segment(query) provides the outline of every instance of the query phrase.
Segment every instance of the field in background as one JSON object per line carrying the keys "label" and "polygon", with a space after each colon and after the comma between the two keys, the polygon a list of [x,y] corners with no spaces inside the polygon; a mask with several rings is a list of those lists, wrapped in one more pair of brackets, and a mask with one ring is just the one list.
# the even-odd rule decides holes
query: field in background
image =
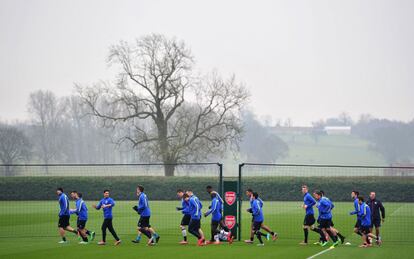
{"label": "field in background", "polygon": [[[196,247],[194,237],[189,238],[191,245],[184,247],[177,244],[181,237],[178,226],[181,216],[175,209],[179,202],[171,201],[152,201],[150,204],[153,214],[151,222],[161,235],[160,244],[155,247],[147,247],[143,244],[135,245],[129,241],[135,237],[135,228],[138,215],[130,208],[136,203],[132,201],[118,201],[114,211],[114,225],[124,243],[119,247],[112,247],[112,236],[108,233],[109,246],[99,247],[94,243],[84,246],[78,245],[77,240],[73,234],[67,233],[71,244],[65,245],[56,244],[59,240],[56,227],[58,206],[57,201],[0,201],[0,258],[72,258],[81,256],[83,258],[93,257],[108,258],[163,258],[167,257],[176,258],[254,258],[306,258],[326,249],[316,246],[301,247],[297,244],[302,240],[303,233],[301,227],[303,219],[303,211],[300,207],[301,202],[266,202],[264,207],[266,224],[270,226],[281,236],[277,242],[266,242],[265,247],[258,247],[237,242],[230,247],[226,244],[219,246]],[[361,258],[365,257],[374,258],[409,258],[414,251],[413,243],[414,219],[412,215],[414,204],[410,203],[385,203],[387,215],[383,230],[384,246],[367,249],[361,249],[356,247],[361,240],[352,231],[354,218],[347,214],[352,208],[352,202],[337,202],[334,212],[334,220],[335,224],[353,245],[349,246],[340,246],[320,256],[320,258],[334,257],[339,258]],[[102,221],[102,212],[91,208],[93,202],[87,201],[90,213],[90,219],[87,224],[88,228],[97,232],[97,242],[100,238],[100,225]],[[249,204],[243,203],[243,210],[242,221],[243,238],[247,238],[250,221],[250,216],[245,210]],[[209,238],[209,224],[211,218],[203,219],[203,229]],[[314,241],[318,238],[314,233],[310,233],[310,240]],[[209,201],[203,201],[204,212],[209,205]],[[75,225],[75,217],[71,217],[71,224]]]}
{"label": "field in background", "polygon": [[278,135],[289,145],[289,155],[277,162],[280,163],[316,164],[356,165],[370,165],[383,166],[387,164],[383,156],[370,148],[370,143],[367,141],[355,136],[341,136],[323,135],[319,136],[317,141],[309,135],[297,135],[286,134],[282,135]]}

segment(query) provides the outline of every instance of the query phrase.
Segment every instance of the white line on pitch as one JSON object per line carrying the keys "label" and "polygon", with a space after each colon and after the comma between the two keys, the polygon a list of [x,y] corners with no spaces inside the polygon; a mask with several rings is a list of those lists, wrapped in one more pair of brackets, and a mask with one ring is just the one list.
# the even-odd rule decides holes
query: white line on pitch
{"label": "white line on pitch", "polygon": [[331,250],[333,250],[333,248],[330,248],[326,249],[318,253],[307,258],[305,259],[311,259],[323,254]]}

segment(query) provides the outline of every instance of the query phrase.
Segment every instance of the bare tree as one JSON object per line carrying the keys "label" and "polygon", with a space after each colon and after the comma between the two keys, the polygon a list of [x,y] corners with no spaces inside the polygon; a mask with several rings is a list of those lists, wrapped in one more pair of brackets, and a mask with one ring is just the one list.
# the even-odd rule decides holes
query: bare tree
{"label": "bare tree", "polygon": [[217,154],[225,151],[229,145],[237,144],[240,138],[242,130],[239,111],[248,98],[248,94],[244,87],[237,83],[234,77],[224,81],[216,72],[201,78],[194,75],[192,70],[194,62],[190,51],[183,42],[167,38],[161,35],[153,34],[141,38],[132,44],[121,42],[117,45],[111,47],[108,62],[112,65],[120,65],[120,70],[115,86],[102,82],[90,87],[77,86],[79,93],[94,115],[102,118],[106,126],[123,128],[122,134],[118,136],[119,142],[128,141],[132,143],[135,148],[141,148],[147,156],[153,160],[161,160],[165,166],[165,176],[174,176],[174,164],[191,160],[195,161],[204,158],[210,154]]}
{"label": "bare tree", "polygon": [[60,139],[59,134],[62,134],[61,128],[62,116],[66,105],[62,105],[53,92],[39,90],[30,94],[28,105],[28,110],[31,115],[32,123],[35,135],[34,138],[36,146],[44,163],[47,164],[56,157],[60,155],[59,148],[60,150]]}
{"label": "bare tree", "polygon": [[21,161],[27,161],[30,157],[30,153],[31,145],[29,141],[25,135],[15,127],[10,126],[2,124],[0,124],[0,158],[1,162],[5,165],[5,175],[7,176],[12,174],[13,170],[12,165],[17,163]]}

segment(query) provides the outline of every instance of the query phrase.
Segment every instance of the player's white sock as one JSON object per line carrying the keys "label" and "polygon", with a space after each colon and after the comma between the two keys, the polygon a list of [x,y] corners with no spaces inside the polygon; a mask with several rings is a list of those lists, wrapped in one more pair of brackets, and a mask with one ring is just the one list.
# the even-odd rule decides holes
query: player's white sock
{"label": "player's white sock", "polygon": [[186,237],[187,236],[186,229],[187,228],[183,227],[181,228],[183,237]]}
{"label": "player's white sock", "polygon": [[217,242],[221,241],[219,239],[219,235],[216,234],[214,237],[215,241]]}

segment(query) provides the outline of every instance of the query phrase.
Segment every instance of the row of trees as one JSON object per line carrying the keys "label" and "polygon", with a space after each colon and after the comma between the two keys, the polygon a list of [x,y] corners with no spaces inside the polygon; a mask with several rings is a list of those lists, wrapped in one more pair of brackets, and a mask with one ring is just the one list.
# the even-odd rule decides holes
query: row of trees
{"label": "row of trees", "polygon": [[[121,42],[111,47],[108,56],[108,64],[116,69],[117,73],[115,80],[108,82],[100,81],[92,85],[75,85],[77,95],[68,97],[58,98],[50,91],[38,91],[30,95],[28,110],[31,116],[30,122],[17,126],[20,138],[25,140],[19,145],[21,150],[26,149],[24,154],[35,154],[35,159],[47,164],[54,162],[75,163],[86,163],[152,161],[161,161],[164,165],[166,177],[174,175],[175,164],[185,162],[195,162],[225,155],[230,150],[237,150],[243,136],[242,110],[248,102],[249,94],[245,87],[232,76],[224,78],[216,71],[202,75],[194,71],[195,62],[191,52],[184,42],[156,34],[152,34],[137,39],[134,43]],[[263,133],[264,139],[260,143],[268,145],[278,145],[280,141]],[[4,158],[3,163],[10,164],[23,159],[27,159],[31,155],[8,158],[0,153]],[[5,135],[10,130],[9,126],[4,126]],[[127,157],[122,156],[123,147],[126,151]],[[243,148],[248,151],[251,158],[251,148]],[[31,142],[32,148],[25,144]],[[278,151],[275,156],[280,156]]]}

